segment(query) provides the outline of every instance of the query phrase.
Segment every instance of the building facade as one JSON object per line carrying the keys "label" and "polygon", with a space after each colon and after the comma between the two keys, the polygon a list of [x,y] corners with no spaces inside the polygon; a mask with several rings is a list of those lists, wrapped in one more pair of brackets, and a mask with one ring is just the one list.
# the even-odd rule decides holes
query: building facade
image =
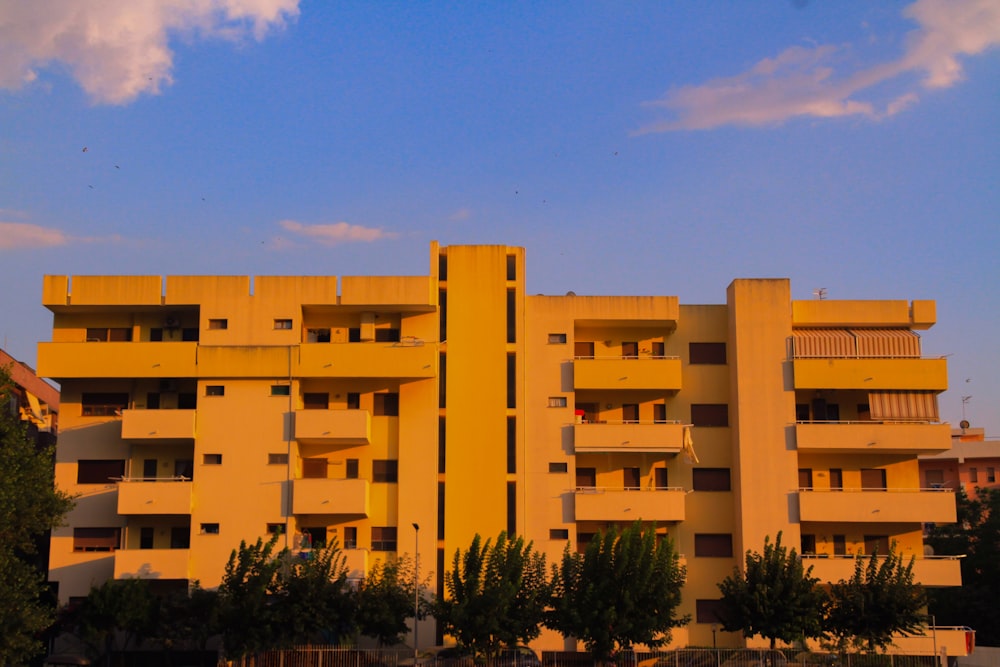
{"label": "building facade", "polygon": [[[916,580],[928,586],[960,586],[959,562],[948,555],[924,557],[922,524],[955,521],[954,493],[922,486],[917,456],[949,450],[951,427],[939,421],[936,396],[947,388],[946,360],[921,358],[919,334],[936,322],[933,301],[792,301],[787,279],[734,280],[722,305],[685,305],[675,296],[526,296],[524,249],[504,246],[432,246],[428,276],[387,277],[47,276],[42,301],[53,313],[52,341],[39,344],[39,372],[61,382],[63,411],[56,473],[58,486],[80,497],[67,525],[52,536],[51,574],[65,603],[106,578],[144,576],[164,587],[217,586],[227,558],[238,543],[280,531],[289,547],[307,534],[313,545],[337,538],[356,577],[378,559],[415,553],[438,587],[456,549],[466,549],[475,534],[520,533],[553,562],[609,526],[642,520],[672,538],[688,569],[682,608],[693,623],[674,632],[674,646],[711,644],[720,581],[768,536],[798,547],[824,582],[850,576],[855,555],[885,551],[891,541],[916,558]],[[430,619],[418,633],[424,646],[441,641]],[[549,632],[538,640],[539,649],[572,648]],[[719,633],[719,645],[740,645],[742,637]]]}
{"label": "building facade", "polygon": [[920,456],[920,468],[924,487],[937,488],[943,487],[955,490],[962,487],[970,498],[975,498],[978,488],[1000,488],[998,477],[1000,469],[1000,440],[987,438],[984,429],[969,427],[964,421],[961,428],[952,430],[952,449],[941,453]]}

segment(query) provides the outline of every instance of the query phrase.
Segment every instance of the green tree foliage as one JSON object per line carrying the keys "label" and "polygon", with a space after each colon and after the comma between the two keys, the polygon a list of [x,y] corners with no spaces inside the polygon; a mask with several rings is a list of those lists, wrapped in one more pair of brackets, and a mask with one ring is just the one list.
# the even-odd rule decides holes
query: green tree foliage
{"label": "green tree foliage", "polygon": [[997,596],[1000,591],[1000,560],[996,557],[1000,550],[1000,488],[978,488],[974,497],[969,497],[961,487],[956,494],[957,523],[934,526],[928,541],[935,553],[941,555],[965,555],[961,562],[962,587],[933,589],[928,592],[930,613],[935,614],[935,620],[939,625],[967,626],[976,629],[977,643],[988,646],[1000,645],[1000,607],[997,603]]}
{"label": "green tree foliage", "polygon": [[222,631],[219,619],[219,596],[217,591],[202,588],[196,579],[189,590],[170,595],[161,601],[161,614],[155,637],[156,641],[168,651],[192,646],[204,653],[210,639]]}
{"label": "green tree foliage", "polygon": [[459,645],[478,657],[489,658],[498,654],[503,647],[528,642],[538,636],[550,593],[545,558],[520,537],[511,538],[503,531],[494,544],[488,539],[484,544],[480,536],[476,535],[467,551],[456,550],[451,571],[445,573],[446,598],[435,601],[435,614],[445,633],[453,635]]}
{"label": "green tree foliage", "polygon": [[874,554],[870,557],[857,557],[852,578],[835,583],[830,590],[830,605],[826,621],[827,631],[834,639],[838,648],[843,650],[849,647],[870,651],[883,650],[891,646],[893,634],[911,634],[922,630],[926,619],[924,590],[913,582],[913,557],[906,563],[893,544],[885,557]]}
{"label": "green tree foliage", "polygon": [[88,595],[72,615],[70,621],[76,636],[86,644],[89,656],[109,663],[112,652],[136,648],[142,640],[155,634],[157,628],[159,604],[151,592],[147,581],[139,579],[106,580],[101,586],[92,588]]}
{"label": "green tree foliage", "polygon": [[777,639],[788,643],[808,638],[817,638],[823,635],[822,621],[827,598],[825,592],[819,586],[819,579],[811,576],[812,566],[807,571],[794,549],[789,550],[781,544],[780,531],[774,543],[765,538],[763,554],[748,550],[745,555],[745,567],[742,573],[737,569],[718,585],[721,592],[725,618],[720,619],[724,631],[741,631],[745,637],[761,636],[770,639],[770,648],[775,649]]}
{"label": "green tree foliage", "polygon": [[414,568],[412,560],[404,556],[394,560],[379,561],[374,564],[364,578],[358,583],[356,595],[358,629],[362,635],[377,638],[380,645],[390,645],[400,643],[408,630],[407,619],[414,616]]}
{"label": "green tree foliage", "polygon": [[266,544],[260,537],[252,546],[241,540],[240,547],[232,552],[226,565],[222,581],[218,589],[219,599],[219,617],[221,625],[225,630],[224,644],[227,655],[237,657],[271,648],[278,642],[274,630],[274,616],[269,601],[280,564],[274,553],[278,536],[274,535]]}
{"label": "green tree foliage", "polygon": [[54,604],[42,601],[47,599],[42,568],[38,561],[36,542],[60,523],[73,504],[69,496],[56,490],[54,484],[54,453],[51,447],[37,447],[26,426],[11,409],[14,387],[7,369],[0,367],[0,470],[4,471],[0,479],[0,601],[0,664],[14,664],[25,660],[44,649],[37,636],[51,624],[55,616]]}
{"label": "green tree foliage", "polygon": [[553,569],[553,608],[547,624],[552,629],[581,640],[596,659],[606,659],[617,649],[628,649],[635,644],[644,644],[654,649],[669,642],[671,629],[686,624],[690,618],[676,616],[685,574],[671,540],[655,536],[655,527],[636,522],[620,532],[615,529],[601,534],[591,541],[582,555],[566,548],[561,563]]}

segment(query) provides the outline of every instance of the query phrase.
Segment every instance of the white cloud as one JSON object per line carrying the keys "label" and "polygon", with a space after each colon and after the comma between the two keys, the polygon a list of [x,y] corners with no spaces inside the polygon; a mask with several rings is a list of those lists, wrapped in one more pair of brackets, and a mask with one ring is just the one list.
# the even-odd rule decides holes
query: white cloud
{"label": "white cloud", "polygon": [[0,222],[0,250],[6,250],[24,248],[38,248],[68,245],[74,243],[92,243],[117,242],[123,240],[119,235],[113,235],[106,237],[78,237],[69,235],[60,230],[28,223]]}
{"label": "white cloud", "polygon": [[673,119],[650,124],[637,133],[713,128],[724,125],[755,126],[777,124],[794,117],[821,117],[858,116],[877,118],[892,116],[920,100],[916,90],[906,90],[888,102],[878,103],[863,96],[875,86],[914,73],[921,75],[923,88],[945,88],[961,80],[963,72],[959,57],[979,54],[1000,44],[1000,4],[994,0],[919,0],[903,10],[903,15],[919,24],[908,36],[903,54],[896,60],[846,72],[844,53],[848,47],[831,45],[793,46],[772,59],[765,58],[748,71],[731,77],[714,79],[702,84],[677,88],[648,105],[671,110]]}
{"label": "white cloud", "polygon": [[15,89],[38,78],[38,70],[56,62],[63,63],[93,101],[100,104],[126,104],[141,94],[157,94],[162,87],[172,83],[173,54],[168,45],[168,37],[176,35],[237,40],[249,35],[260,41],[272,27],[280,27],[298,14],[298,0],[31,0],[27,2],[12,2],[0,4],[0,88]]}
{"label": "white cloud", "polygon": [[[343,222],[309,225],[291,220],[282,220],[278,224],[288,232],[325,245],[335,245],[343,243],[360,242],[372,242],[385,239],[397,238],[398,234],[384,231],[378,228],[366,227]],[[272,241],[272,247],[280,248],[288,247],[289,242],[279,236]]]}
{"label": "white cloud", "polygon": [[448,218],[449,221],[456,222],[460,222],[468,220],[472,217],[472,210],[466,207],[463,207],[453,212]]}

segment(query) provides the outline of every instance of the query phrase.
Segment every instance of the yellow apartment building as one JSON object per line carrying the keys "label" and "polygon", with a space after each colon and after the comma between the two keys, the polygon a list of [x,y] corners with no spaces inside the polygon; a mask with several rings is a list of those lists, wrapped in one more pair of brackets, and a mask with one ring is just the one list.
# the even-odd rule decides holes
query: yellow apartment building
{"label": "yellow apartment building", "polygon": [[[719,582],[769,535],[798,548],[824,582],[850,576],[854,555],[885,551],[891,541],[916,558],[916,578],[926,586],[960,586],[959,562],[950,555],[924,556],[922,523],[955,521],[954,493],[921,486],[917,456],[949,450],[950,426],[938,419],[937,395],[947,388],[946,361],[922,357],[919,334],[936,323],[933,301],[792,301],[787,279],[733,280],[721,305],[686,305],[676,296],[532,296],[525,294],[525,252],[509,246],[440,246],[432,243],[428,275],[396,277],[46,276],[42,303],[53,312],[52,341],[39,344],[39,373],[60,382],[62,411],[56,470],[57,485],[79,497],[66,525],[52,533],[50,572],[65,603],[107,578],[144,577],[163,587],[216,586],[233,547],[280,530],[284,545],[307,533],[314,545],[337,538],[356,577],[378,559],[415,552],[438,587],[456,549],[466,548],[476,533],[493,538],[502,530],[523,535],[553,562],[611,524],[650,521],[673,539],[688,570],[682,609],[693,621],[674,633],[674,646],[712,645]],[[536,647],[557,650],[575,646],[547,632]],[[441,643],[430,619],[420,625],[421,645]],[[718,632],[718,645],[738,646],[743,638]]]}

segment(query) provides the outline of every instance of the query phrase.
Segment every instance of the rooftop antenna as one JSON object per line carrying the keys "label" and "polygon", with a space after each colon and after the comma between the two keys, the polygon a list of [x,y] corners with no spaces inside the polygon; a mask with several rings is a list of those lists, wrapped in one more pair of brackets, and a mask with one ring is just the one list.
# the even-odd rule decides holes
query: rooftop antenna
{"label": "rooftop antenna", "polygon": [[813,290],[813,294],[820,300],[825,300],[827,292],[827,288],[823,288],[817,288]]}
{"label": "rooftop antenna", "polygon": [[972,396],[970,395],[965,395],[961,397],[962,407],[962,418],[963,422],[966,421],[966,407],[967,403],[971,400]]}

